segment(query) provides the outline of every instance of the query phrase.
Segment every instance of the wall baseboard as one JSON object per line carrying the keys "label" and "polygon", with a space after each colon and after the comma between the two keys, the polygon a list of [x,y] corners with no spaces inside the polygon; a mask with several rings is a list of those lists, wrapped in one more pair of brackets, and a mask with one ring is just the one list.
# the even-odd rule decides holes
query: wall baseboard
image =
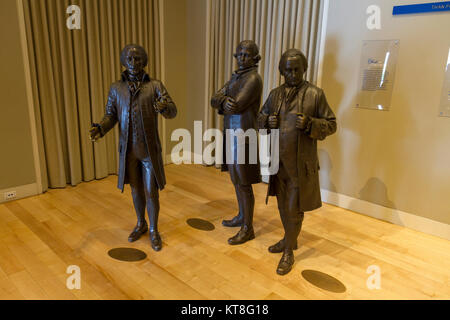
{"label": "wall baseboard", "polygon": [[346,209],[360,213],[374,218],[392,223],[401,226],[445,239],[450,240],[450,225],[398,210],[389,208],[348,196],[323,189],[321,189],[322,201]]}
{"label": "wall baseboard", "polygon": [[[37,183],[32,183],[34,184],[30,184],[21,186],[12,187],[5,189],[0,190],[0,204],[32,196],[38,195],[39,193],[39,188]],[[14,191],[16,192],[16,196],[14,199],[10,200],[6,200],[5,197],[5,193],[8,192],[12,192],[10,191]]]}

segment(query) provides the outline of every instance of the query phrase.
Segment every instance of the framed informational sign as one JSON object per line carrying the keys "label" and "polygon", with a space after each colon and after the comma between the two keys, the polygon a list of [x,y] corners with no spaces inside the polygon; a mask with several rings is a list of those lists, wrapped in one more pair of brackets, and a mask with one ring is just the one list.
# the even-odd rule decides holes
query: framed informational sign
{"label": "framed informational sign", "polygon": [[361,61],[359,74],[356,107],[359,108],[365,108],[377,110],[389,110],[391,103],[392,94],[394,83],[399,47],[399,40],[370,40],[368,41],[363,41],[362,46]]}
{"label": "framed informational sign", "polygon": [[446,117],[450,117],[450,48],[449,50],[448,57],[446,62],[445,71],[444,82],[440,101],[439,116]]}

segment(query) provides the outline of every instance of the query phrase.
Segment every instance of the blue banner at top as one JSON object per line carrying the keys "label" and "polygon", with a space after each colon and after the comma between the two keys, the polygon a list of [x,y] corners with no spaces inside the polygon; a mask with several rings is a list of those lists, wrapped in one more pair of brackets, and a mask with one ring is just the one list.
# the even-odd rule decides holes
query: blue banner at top
{"label": "blue banner at top", "polygon": [[393,15],[415,14],[422,13],[439,12],[446,11],[450,11],[450,1],[446,1],[442,2],[428,3],[408,5],[394,6],[393,11]]}

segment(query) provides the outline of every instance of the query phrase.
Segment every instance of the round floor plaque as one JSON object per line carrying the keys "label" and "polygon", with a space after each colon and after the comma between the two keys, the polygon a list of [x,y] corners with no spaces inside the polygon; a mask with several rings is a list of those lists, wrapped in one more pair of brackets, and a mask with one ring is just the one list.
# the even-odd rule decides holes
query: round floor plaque
{"label": "round floor plaque", "polygon": [[187,224],[193,228],[200,230],[207,231],[211,231],[215,229],[214,225],[210,222],[202,219],[194,218],[192,218],[187,220]]}
{"label": "round floor plaque", "polygon": [[342,282],[335,278],[329,275],[319,271],[311,270],[303,270],[302,273],[303,278],[315,286],[328,291],[336,293],[342,293],[346,291],[346,287]]}
{"label": "round floor plaque", "polygon": [[147,257],[146,253],[140,250],[132,248],[115,248],[110,250],[109,249],[108,255],[113,258],[120,261],[124,261],[131,262],[140,261],[146,259]]}

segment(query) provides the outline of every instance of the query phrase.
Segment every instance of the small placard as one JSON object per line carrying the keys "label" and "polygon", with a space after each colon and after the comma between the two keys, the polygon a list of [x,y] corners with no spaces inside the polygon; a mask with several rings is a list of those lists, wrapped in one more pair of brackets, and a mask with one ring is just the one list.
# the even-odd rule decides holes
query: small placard
{"label": "small placard", "polygon": [[391,100],[394,83],[396,66],[397,62],[399,44],[399,40],[376,40],[374,41],[363,41],[362,46],[361,62],[359,76],[356,107],[361,108],[365,108],[377,110],[389,110],[391,104]]}

